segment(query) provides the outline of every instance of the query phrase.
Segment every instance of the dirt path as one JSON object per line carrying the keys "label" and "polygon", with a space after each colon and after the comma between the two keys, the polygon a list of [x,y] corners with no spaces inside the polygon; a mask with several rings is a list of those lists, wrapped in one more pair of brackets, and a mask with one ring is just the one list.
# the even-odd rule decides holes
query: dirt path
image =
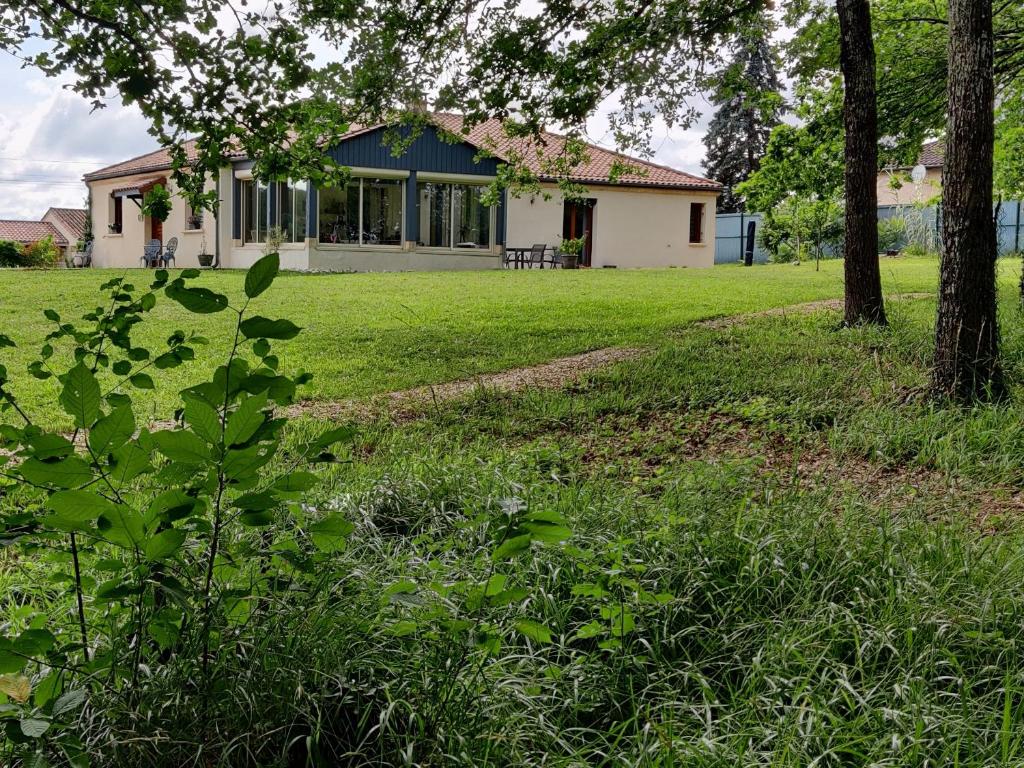
{"label": "dirt path", "polygon": [[[398,418],[408,418],[419,408],[460,398],[474,391],[515,392],[533,388],[555,389],[578,380],[586,374],[618,362],[635,359],[649,353],[649,349],[612,347],[561,358],[539,365],[480,375],[467,379],[387,393],[366,398],[329,402],[308,401],[291,406],[283,412],[290,417],[303,415],[326,420],[353,419],[366,420],[384,411]],[[757,318],[792,315],[804,315],[823,310],[843,310],[843,299],[829,299],[699,321],[687,327],[719,329],[731,327]],[[900,299],[926,299],[933,294],[901,294]]]}
{"label": "dirt path", "polygon": [[533,388],[558,388],[578,379],[587,373],[621,361],[635,359],[647,353],[644,348],[606,348],[558,359],[539,365],[480,375],[467,379],[387,393],[368,398],[331,402],[303,402],[286,408],[283,413],[290,417],[303,415],[321,419],[368,418],[381,411],[387,411],[395,415],[408,415],[417,408],[432,403],[441,403],[457,399],[477,390],[486,390],[500,392],[515,392]]}

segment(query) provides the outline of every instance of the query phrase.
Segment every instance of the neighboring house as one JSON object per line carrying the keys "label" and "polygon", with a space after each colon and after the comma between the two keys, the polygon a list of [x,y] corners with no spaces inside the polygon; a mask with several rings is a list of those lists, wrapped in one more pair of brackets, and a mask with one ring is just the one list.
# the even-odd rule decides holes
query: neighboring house
{"label": "neighboring house", "polygon": [[[169,153],[160,150],[85,175],[91,191],[95,266],[138,266],[146,240],[178,237],[177,265],[193,266],[203,245],[225,267],[246,268],[264,253],[268,230],[279,230],[285,240],[280,248],[282,267],[299,270],[378,271],[499,268],[504,247],[557,246],[563,238],[586,236],[582,263],[595,267],[713,266],[716,202],[721,186],[713,181],[592,146],[587,160],[570,178],[587,187],[585,200],[564,201],[553,178],[544,176],[535,152],[526,151],[527,162],[541,179],[544,194],[502,195],[498,205],[486,206],[480,198],[506,158],[528,147],[504,137],[496,120],[477,126],[455,143],[444,142],[440,131],[459,132],[462,118],[440,114],[399,158],[382,142],[385,126],[356,126],[328,152],[335,161],[352,169],[352,180],[343,188],[318,189],[303,181],[268,181],[252,178],[252,162],[239,155],[207,185],[220,199],[219,217],[190,210],[170,180]],[[157,184],[166,185],[177,203],[162,228],[140,213],[142,198]],[[557,154],[565,138],[549,133],[543,137],[546,156]],[[610,184],[609,174],[626,163],[631,170]]]}
{"label": "neighboring house", "polygon": [[87,209],[75,209],[50,207],[42,217],[40,221],[49,223],[65,238],[68,244],[68,255],[72,255],[78,248],[78,244],[83,241],[86,228]]}
{"label": "neighboring house", "polygon": [[24,245],[28,245],[51,237],[64,259],[68,259],[74,254],[84,234],[87,212],[83,209],[54,208],[50,207],[39,221],[13,220],[0,220],[0,240],[11,241]]}
{"label": "neighboring house", "polygon": [[900,205],[927,204],[941,194],[942,182],[942,170],[944,158],[945,144],[941,139],[923,144],[917,163],[925,168],[925,177],[920,183],[916,183],[909,178],[913,167],[887,168],[879,173],[877,183],[878,205]]}

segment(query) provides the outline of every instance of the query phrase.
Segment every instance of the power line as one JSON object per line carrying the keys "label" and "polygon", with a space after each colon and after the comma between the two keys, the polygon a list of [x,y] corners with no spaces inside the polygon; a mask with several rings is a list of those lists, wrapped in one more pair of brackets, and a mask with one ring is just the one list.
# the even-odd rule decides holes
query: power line
{"label": "power line", "polygon": [[91,161],[55,160],[50,160],[35,158],[28,158],[9,156],[0,156],[0,160],[4,160],[16,162],[50,164],[64,164],[83,165],[91,167],[99,166],[99,163]]}

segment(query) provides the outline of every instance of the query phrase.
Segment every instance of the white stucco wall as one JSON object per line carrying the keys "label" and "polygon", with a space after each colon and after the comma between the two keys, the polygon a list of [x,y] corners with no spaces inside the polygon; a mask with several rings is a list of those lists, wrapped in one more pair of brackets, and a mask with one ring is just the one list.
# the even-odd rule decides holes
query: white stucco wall
{"label": "white stucco wall", "polygon": [[[123,201],[123,225],[121,234],[109,233],[108,224],[112,221],[111,206],[111,192],[168,173],[148,173],[90,182],[92,223],[94,235],[93,265],[99,267],[140,267],[144,247],[150,236],[150,222],[144,217],[135,202],[129,199]],[[177,186],[168,178],[167,187],[172,196],[172,208],[169,218],[163,224],[163,241],[165,245],[171,237],[178,237],[178,247],[175,253],[175,266],[180,267],[199,267],[198,256],[203,247],[205,237],[205,248],[208,253],[214,253],[215,245],[216,217],[208,211],[204,212],[202,228],[188,231],[186,226],[190,210],[188,203],[177,194]],[[215,188],[212,179],[207,185],[207,190]]]}
{"label": "white stucco wall", "polygon": [[[638,188],[590,187],[585,197],[594,199],[592,267],[615,266],[621,268],[663,267],[711,267],[714,261],[715,217],[716,193]],[[550,200],[539,195],[509,196],[507,242],[509,246],[527,247],[535,243],[557,246],[562,240],[563,201],[555,187],[549,187]],[[690,207],[693,202],[704,204],[703,242],[699,244],[688,243]]]}

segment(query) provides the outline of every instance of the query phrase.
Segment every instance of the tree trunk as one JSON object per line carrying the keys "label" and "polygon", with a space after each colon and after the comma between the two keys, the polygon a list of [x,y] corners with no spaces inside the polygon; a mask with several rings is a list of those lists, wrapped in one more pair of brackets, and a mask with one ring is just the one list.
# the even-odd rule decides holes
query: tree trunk
{"label": "tree trunk", "polygon": [[994,44],[992,0],[949,0],[949,63],[947,136],[943,183],[943,243],[935,358],[932,381],[934,395],[963,403],[975,400],[1000,399],[1007,394],[999,361],[996,304],[996,233],[993,212],[994,92],[993,57]]}
{"label": "tree trunk", "polygon": [[887,324],[882,293],[878,252],[877,219],[877,190],[876,183],[878,170],[876,85],[875,80],[875,55],[872,37],[869,0],[837,0],[841,37],[841,67],[844,78],[845,176],[845,232],[844,255],[845,290],[845,324]]}

